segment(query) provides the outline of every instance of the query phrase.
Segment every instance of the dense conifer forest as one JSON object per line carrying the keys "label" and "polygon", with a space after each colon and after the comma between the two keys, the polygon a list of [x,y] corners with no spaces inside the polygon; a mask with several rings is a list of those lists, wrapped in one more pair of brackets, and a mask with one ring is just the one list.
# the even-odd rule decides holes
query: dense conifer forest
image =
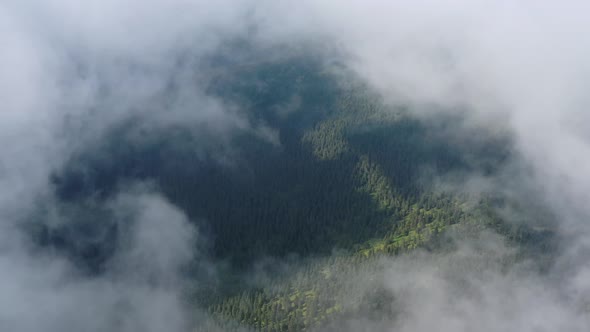
{"label": "dense conifer forest", "polygon": [[301,332],[506,332],[590,332],[590,118],[587,86],[590,79],[588,29],[590,2],[456,0],[451,2],[400,0],[220,0],[0,0],[0,332]]}
{"label": "dense conifer forest", "polygon": [[[415,117],[403,106],[387,106],[368,87],[356,83],[353,76],[344,79],[310,58],[296,58],[274,62],[224,65],[218,72],[213,68],[209,84],[209,91],[246,110],[250,120],[265,129],[262,135],[246,131],[234,138],[233,149],[219,156],[215,144],[203,147],[198,141],[207,137],[179,127],[156,133],[147,132],[140,121],[130,121],[112,129],[107,140],[77,154],[63,170],[52,177],[55,191],[65,206],[83,202],[85,212],[71,211],[81,221],[50,229],[33,226],[35,237],[40,244],[65,252],[92,273],[99,273],[115,249],[105,238],[116,238],[121,231],[116,224],[99,226],[85,214],[100,215],[99,201],[106,200],[119,185],[139,180],[148,182],[160,189],[170,201],[181,208],[197,226],[206,243],[194,248],[213,261],[223,262],[220,273],[207,277],[207,268],[197,262],[185,272],[199,280],[189,287],[186,300],[206,309],[209,317],[197,324],[202,331],[229,331],[247,329],[262,331],[296,331],[320,328],[337,330],[339,318],[367,314],[382,320],[395,318],[395,298],[371,279],[362,281],[365,292],[355,292],[352,282],[361,270],[364,276],[377,275],[380,259],[422,250],[440,254],[454,245],[451,235],[465,237],[474,236],[485,229],[494,229],[525,248],[537,251],[550,244],[548,231],[505,224],[492,207],[504,199],[494,194],[473,196],[465,192],[456,192],[437,185],[436,180],[496,172],[511,155],[507,148],[510,137],[457,142],[445,136],[458,122],[451,118],[428,122]],[[89,241],[72,241],[82,233],[95,234]],[[512,259],[523,259],[526,250],[521,249]],[[137,135],[151,137],[136,145]]]}

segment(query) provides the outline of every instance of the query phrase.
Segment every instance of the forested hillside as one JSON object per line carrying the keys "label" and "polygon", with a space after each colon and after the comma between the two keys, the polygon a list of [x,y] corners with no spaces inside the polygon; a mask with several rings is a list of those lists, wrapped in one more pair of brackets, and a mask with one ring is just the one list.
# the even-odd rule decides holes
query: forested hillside
{"label": "forested hillside", "polygon": [[590,1],[388,0],[343,1],[339,0],[0,0],[0,332],[527,332],[590,332],[590,118],[588,93],[590,48]]}
{"label": "forested hillside", "polygon": [[[216,144],[204,147],[199,143],[206,135],[179,127],[148,133],[140,121],[128,121],[107,133],[109,139],[78,153],[64,170],[53,177],[54,190],[65,205],[81,201],[96,215],[92,202],[104,200],[121,184],[139,180],[155,185],[196,224],[207,243],[199,247],[211,260],[224,262],[223,272],[215,282],[199,282],[192,286],[186,300],[206,308],[212,319],[200,323],[203,330],[234,330],[244,328],[265,331],[297,331],[330,326],[336,330],[338,317],[369,314],[380,319],[394,319],[396,301],[376,284],[371,291],[355,294],[351,280],[361,271],[366,274],[379,267],[379,257],[403,254],[418,248],[443,253],[452,243],[447,233],[473,235],[486,228],[492,228],[523,244],[532,237],[550,237],[543,231],[504,225],[501,217],[490,207],[503,199],[494,195],[473,197],[468,194],[444,190],[435,180],[473,174],[489,174],[498,170],[510,155],[506,137],[457,143],[444,137],[457,123],[451,118],[428,123],[415,118],[403,107],[386,106],[365,86],[355,83],[352,75],[345,80],[308,57],[262,63],[223,64],[223,70],[211,69],[209,92],[246,111],[248,119],[265,130],[265,136],[245,131],[233,139],[233,149],[219,157]],[[103,239],[118,236],[117,226],[82,221],[49,230],[34,228],[40,244],[65,252],[91,271],[99,272],[113,250]],[[265,282],[245,282],[257,264],[266,260],[286,260],[292,263],[286,270],[269,265]],[[72,235],[88,232],[88,227],[100,228],[88,242],[72,241]],[[197,266],[186,273],[202,273]],[[367,280],[362,285],[370,288],[373,281]],[[144,135],[150,139],[137,140]]]}

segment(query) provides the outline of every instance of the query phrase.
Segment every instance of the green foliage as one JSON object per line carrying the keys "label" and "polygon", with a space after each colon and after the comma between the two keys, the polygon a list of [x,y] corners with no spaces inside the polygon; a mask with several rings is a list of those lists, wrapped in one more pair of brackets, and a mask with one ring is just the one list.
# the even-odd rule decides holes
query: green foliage
{"label": "green foliage", "polygon": [[[250,244],[242,250],[251,250],[253,242],[262,241],[262,246],[276,253],[286,252],[313,253],[313,259],[305,261],[294,276],[277,276],[271,285],[260,288],[252,288],[224,298],[209,306],[209,312],[227,331],[247,327],[259,331],[303,331],[330,324],[340,317],[353,315],[368,308],[376,315],[376,306],[387,308],[387,299],[376,304],[374,297],[368,301],[363,292],[342,292],[358,286],[352,283],[359,270],[365,271],[376,268],[375,262],[383,255],[394,255],[420,248],[429,249],[435,246],[449,227],[468,221],[477,223],[496,222],[495,215],[482,217],[479,208],[466,209],[465,198],[446,193],[435,193],[418,182],[422,166],[435,167],[435,171],[442,172],[466,167],[453,148],[432,140],[419,122],[409,119],[402,111],[385,110],[377,104],[378,99],[358,90],[341,92],[328,115],[308,128],[300,127],[292,136],[283,136],[283,150],[273,159],[265,161],[265,156],[257,154],[257,163],[253,170],[262,170],[256,180],[256,191],[261,191],[261,184],[270,186],[262,191],[268,194],[249,210],[256,213],[279,206],[287,207],[272,214],[281,217],[279,228],[268,231],[269,221],[264,219],[248,220],[248,224],[257,228],[252,240],[242,229],[236,244],[248,238]],[[336,247],[343,249],[340,255],[321,256]],[[361,281],[362,287],[371,287],[371,281]],[[255,197],[258,193],[248,192],[245,197]],[[389,315],[391,310],[384,310],[383,315]]]}
{"label": "green foliage", "polygon": [[[90,188],[92,192],[107,193],[128,178],[150,179],[176,205],[180,207],[211,241],[207,254],[229,265],[217,283],[195,285],[194,296],[215,321],[201,326],[202,331],[237,331],[245,328],[261,331],[300,331],[328,325],[340,318],[368,310],[374,314],[391,315],[390,298],[371,280],[355,280],[359,270],[371,274],[379,258],[403,253],[420,248],[424,250],[444,250],[446,232],[468,233],[491,227],[517,241],[527,241],[543,235],[523,228],[510,227],[502,223],[492,207],[494,199],[487,197],[476,199],[433,190],[425,174],[467,173],[471,171],[492,172],[502,161],[503,153],[495,151],[496,145],[454,144],[437,136],[438,129],[414,119],[404,109],[386,109],[378,98],[359,85],[342,89],[331,76],[310,60],[297,59],[278,63],[231,66],[212,79],[210,92],[244,108],[251,123],[276,130],[279,142],[269,141],[250,131],[239,132],[233,139],[230,162],[213,158],[216,145],[195,151],[200,135],[179,129],[143,145],[134,143],[139,131],[124,126],[113,131],[111,142],[89,153],[88,167],[70,170],[68,176],[56,177],[59,194],[63,199],[76,199],[85,195],[80,188]],[[300,258],[293,275],[277,274],[263,286],[245,284],[239,276],[261,257],[285,258],[292,254]],[[478,169],[466,157],[480,161],[485,156],[485,170]],[[379,296],[366,297],[367,289]]]}

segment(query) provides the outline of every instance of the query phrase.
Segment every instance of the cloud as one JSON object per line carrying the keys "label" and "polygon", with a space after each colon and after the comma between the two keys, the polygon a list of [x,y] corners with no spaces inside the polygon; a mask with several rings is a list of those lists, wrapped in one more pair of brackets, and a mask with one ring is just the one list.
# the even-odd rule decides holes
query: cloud
{"label": "cloud", "polygon": [[[189,252],[192,232],[184,215],[155,192],[134,193],[126,187],[102,208],[109,210],[112,223],[130,220],[128,243],[120,247],[101,278],[86,277],[67,259],[54,252],[36,256],[20,225],[40,203],[53,204],[49,177],[77,152],[108,138],[113,127],[127,121],[136,121],[149,131],[180,127],[206,133],[203,145],[212,140],[228,150],[233,132],[246,129],[276,143],[276,134],[264,124],[251,122],[236,106],[206,93],[203,84],[209,73],[198,67],[228,39],[245,38],[264,46],[288,45],[290,50],[322,47],[321,54],[343,63],[382,95],[388,103],[408,105],[426,121],[434,112],[460,113],[476,124],[510,129],[515,147],[531,170],[529,187],[534,188],[559,221],[559,232],[568,241],[554,271],[543,277],[531,272],[492,273],[483,277],[470,269],[465,270],[467,280],[474,283],[474,293],[460,293],[456,284],[457,274],[448,275],[427,256],[415,267],[412,262],[393,263],[391,276],[388,288],[408,293],[407,316],[397,328],[410,331],[443,328],[465,330],[581,330],[586,322],[571,303],[584,302],[580,294],[588,294],[588,255],[590,175],[590,140],[587,122],[590,42],[584,36],[588,30],[586,2],[454,0],[384,1],[275,1],[133,0],[123,1],[25,0],[0,3],[0,38],[3,42],[0,71],[0,271],[11,271],[1,279],[0,328],[13,331],[104,330],[134,331],[139,329],[183,331],[188,323],[181,297],[179,274],[169,273],[193,258]],[[444,262],[464,257],[461,250]],[[163,229],[161,219],[170,223]]]}
{"label": "cloud", "polygon": [[9,271],[0,280],[0,287],[5,295],[1,302],[0,326],[5,330],[16,331],[56,331],[67,329],[90,331],[116,330],[121,331],[160,331],[164,330],[187,331],[191,318],[186,310],[181,269],[195,257],[195,247],[196,233],[184,214],[159,195],[138,188],[132,192],[119,194],[107,207],[115,215],[112,219],[95,221],[104,224],[114,221],[119,231],[117,237],[107,240],[116,242],[117,250],[104,273],[93,275],[81,274],[71,262],[51,251],[25,251],[22,247],[10,248],[3,247],[0,265],[3,271]]}
{"label": "cloud", "polygon": [[[301,6],[309,8],[309,21],[317,23],[312,28],[321,31],[316,35],[325,36],[336,43],[349,57],[348,65],[382,93],[390,103],[409,104],[419,114],[428,116],[435,112],[461,112],[488,125],[499,123],[508,126],[516,137],[515,146],[533,166],[539,181],[551,195],[547,204],[566,204],[575,202],[574,206],[555,207],[561,210],[586,208],[582,202],[587,200],[588,178],[580,169],[586,169],[589,144],[583,125],[587,100],[584,88],[588,81],[589,67],[587,61],[590,45],[579,33],[588,30],[588,24],[581,14],[587,10],[587,3],[580,1],[558,4],[548,1],[524,1],[516,3],[500,1],[449,1],[442,4],[436,1],[369,1],[361,3],[350,1],[328,1],[306,2]],[[576,227],[569,222],[568,227]]]}
{"label": "cloud", "polygon": [[[490,276],[473,284],[481,294],[475,295],[452,291],[454,280],[461,274],[441,275],[429,259],[419,259],[417,266],[427,270],[411,269],[407,274],[394,263],[390,280],[419,277],[428,279],[421,287],[407,285],[409,316],[397,329],[412,331],[435,330],[565,330],[578,331],[589,325],[580,310],[585,310],[581,294],[588,294],[587,284],[581,281],[586,277],[590,210],[586,204],[590,190],[590,178],[586,171],[590,166],[587,117],[589,68],[590,43],[582,35],[590,28],[583,14],[589,10],[585,1],[571,1],[565,4],[548,1],[385,1],[326,1],[302,1],[290,12],[294,17],[274,16],[284,24],[270,34],[275,38],[320,40],[337,50],[341,61],[381,94],[388,103],[407,106],[426,122],[441,114],[461,115],[467,119],[464,130],[453,134],[453,139],[472,140],[479,134],[473,128],[484,128],[486,134],[508,130],[516,159],[497,177],[473,176],[468,183],[468,191],[494,189],[526,201],[528,195],[537,199],[537,206],[548,208],[555,217],[563,251],[557,254],[555,267],[545,275],[530,271],[526,273],[500,273],[496,267],[484,269]],[[276,14],[292,7],[288,2],[278,2]],[[502,211],[508,219],[521,218],[507,211]],[[267,19],[268,26],[278,25],[275,20]],[[470,279],[475,272],[468,269],[465,272]],[[535,214],[534,204],[528,212]]]}
{"label": "cloud", "polygon": [[[236,108],[204,92],[197,66],[203,57],[214,51],[227,36],[241,31],[242,6],[209,6],[205,1],[107,1],[82,3],[75,1],[53,1],[21,1],[5,2],[0,5],[0,35],[4,50],[0,55],[0,99],[3,105],[0,116],[0,269],[5,272],[0,279],[1,292],[5,295],[0,302],[0,329],[10,331],[55,331],[72,330],[95,331],[188,331],[193,325],[197,312],[189,312],[183,268],[199,259],[194,228],[183,213],[152,188],[124,185],[105,200],[81,199],[78,206],[68,207],[53,196],[51,178],[77,153],[103,142],[116,126],[131,121],[141,124],[145,130],[160,131],[176,127],[199,129],[223,148],[236,130],[270,132],[261,124],[252,125]],[[32,219],[32,225],[42,224],[51,232],[54,227],[66,227],[73,237],[65,239],[65,245],[92,251],[95,241],[107,242],[114,247],[99,272],[88,274],[63,250],[49,246],[41,250],[33,244],[27,231]],[[84,227],[93,227],[93,235],[84,234]],[[93,215],[91,226],[84,220]]]}
{"label": "cloud", "polygon": [[[559,282],[546,280],[525,263],[513,265],[502,261],[510,256],[502,250],[503,246],[496,243],[496,250],[477,251],[465,245],[452,255],[437,257],[427,257],[415,260],[409,258],[394,262],[387,272],[389,276],[387,284],[400,299],[398,305],[403,308],[395,327],[398,331],[430,331],[434,329],[441,331],[503,331],[508,330],[531,331],[582,331],[586,329],[589,322],[586,314],[573,302],[562,295]],[[491,239],[478,239],[483,242]]]}

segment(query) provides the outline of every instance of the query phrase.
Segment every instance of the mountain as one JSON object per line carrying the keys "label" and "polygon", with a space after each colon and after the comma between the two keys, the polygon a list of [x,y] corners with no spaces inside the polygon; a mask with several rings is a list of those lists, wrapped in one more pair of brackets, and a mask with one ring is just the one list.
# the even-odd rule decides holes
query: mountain
{"label": "mountain", "polygon": [[[184,272],[195,281],[187,289],[187,301],[207,312],[209,317],[198,322],[201,331],[229,331],[247,329],[263,331],[296,331],[320,328],[340,330],[339,321],[345,317],[369,317],[392,322],[399,313],[398,298],[379,284],[380,259],[422,251],[441,256],[455,247],[457,238],[476,238],[487,229],[505,235],[516,252],[509,259],[518,262],[552,245],[552,231],[506,222],[497,207],[523,204],[494,191],[474,194],[451,189],[474,175],[494,177],[514,159],[509,135],[487,135],[483,128],[479,139],[457,140],[452,134],[462,131],[461,119],[448,116],[425,119],[415,116],[406,105],[390,106],[352,75],[327,66],[314,57],[293,57],[269,61],[228,63],[219,58],[212,62],[206,91],[242,111],[250,125],[229,138],[231,150],[213,140],[207,127],[188,128],[178,125],[155,129],[142,119],[130,119],[108,129],[103,138],[76,152],[63,168],[52,174],[52,185],[62,213],[70,220],[53,227],[30,221],[31,234],[39,246],[63,253],[89,274],[100,274],[110,262],[125,230],[119,223],[111,222],[104,207],[121,186],[140,181],[156,187],[170,202],[181,209],[198,228],[202,241],[194,246],[214,266],[215,274],[208,273],[211,266],[196,259]],[[353,282],[362,270],[362,290]],[[47,212],[41,205],[37,216]]]}

